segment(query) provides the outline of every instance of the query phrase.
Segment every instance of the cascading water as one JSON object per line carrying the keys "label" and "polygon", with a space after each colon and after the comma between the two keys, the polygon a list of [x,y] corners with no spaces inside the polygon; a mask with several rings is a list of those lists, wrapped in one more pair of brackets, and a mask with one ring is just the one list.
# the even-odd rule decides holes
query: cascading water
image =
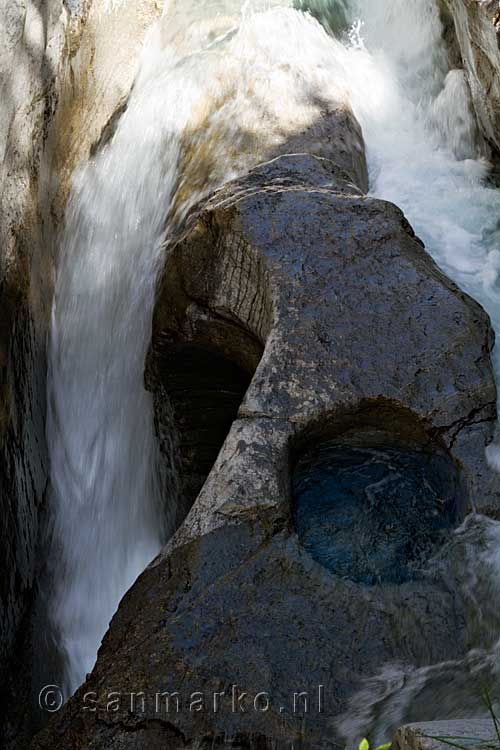
{"label": "cascading water", "polygon": [[[175,501],[162,474],[153,425],[151,400],[143,385],[144,361],[149,342],[156,281],[171,234],[202,195],[269,155],[321,115],[319,102],[350,103],[364,130],[373,194],[399,204],[441,267],[489,310],[495,329],[500,332],[498,224],[495,216],[500,193],[486,182],[488,166],[479,149],[480,144],[463,72],[450,70],[435,0],[272,1],[214,0],[170,0],[160,23],[149,35],[131,98],[111,142],[75,178],[60,251],[50,351],[48,436],[52,463],[53,566],[56,583],[52,596],[53,617],[67,661],[67,692],[73,691],[93,665],[97,648],[122,595],[172,532],[171,511]],[[436,565],[448,567],[461,596],[471,602],[470,645],[491,649],[480,654],[474,651],[461,663],[425,668],[390,666],[355,700],[344,730],[347,737],[360,737],[372,727],[380,735],[407,718],[419,692],[426,684],[434,698],[443,675],[453,675],[460,693],[462,676],[480,663],[486,672],[496,669],[496,641],[500,626],[489,602],[497,587],[500,523],[474,516],[461,528]],[[309,8],[329,32],[300,11]],[[472,597],[474,576],[483,581]]]}
{"label": "cascading water", "polygon": [[67,662],[66,691],[71,694],[92,667],[100,640],[123,593],[157,553],[168,529],[168,500],[162,498],[158,451],[153,429],[152,399],[143,386],[144,362],[149,339],[156,275],[161,256],[166,214],[174,184],[178,150],[174,127],[158,111],[162,104],[152,86],[143,86],[148,95],[133,97],[112,145],[76,176],[66,215],[66,225],[60,251],[50,343],[48,441],[50,450],[53,515],[53,555],[57,563],[51,609]]}
{"label": "cascading water", "polygon": [[311,125],[320,115],[321,101],[337,106],[342,93],[337,83],[336,44],[315,20],[277,0],[214,0],[204,3],[173,0],[166,5],[161,23],[149,34],[128,106],[110,143],[75,176],[60,248],[50,344],[48,440],[50,453],[53,524],[51,562],[53,584],[49,607],[66,665],[65,693],[71,694],[92,668],[99,643],[123,594],[156,554],[172,529],[174,497],[168,491],[169,477],[162,477],[160,455],[154,432],[152,401],[144,386],[144,363],[150,339],[156,281],[168,240],[192,205],[206,192],[273,153],[292,134]]}
{"label": "cascading water", "polygon": [[[437,4],[434,0],[421,0],[409,4],[399,0],[388,0],[378,3],[354,0],[353,11],[363,22],[352,35],[345,62],[354,111],[363,127],[367,148],[372,194],[398,203],[440,267],[464,289],[479,301],[490,315],[495,330],[500,330],[500,291],[496,282],[500,268],[500,226],[497,215],[500,202],[500,191],[485,182],[489,165],[480,155],[478,136],[467,84],[462,70],[450,70]],[[495,359],[496,371],[500,375],[500,356],[497,350]]]}

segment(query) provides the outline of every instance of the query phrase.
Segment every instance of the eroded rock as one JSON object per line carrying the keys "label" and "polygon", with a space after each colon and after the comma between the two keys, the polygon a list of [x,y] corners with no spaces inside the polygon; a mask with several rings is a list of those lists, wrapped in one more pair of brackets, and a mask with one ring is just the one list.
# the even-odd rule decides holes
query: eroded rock
{"label": "eroded rock", "polygon": [[51,135],[52,170],[55,180],[54,210],[61,222],[74,168],[88,160],[94,150],[112,134],[114,126],[125,106],[136,74],[140,52],[148,29],[161,12],[164,0],[124,0],[118,3],[111,0],[87,0],[69,3],[71,10],[66,37],[68,57],[60,84],[61,94]]}
{"label": "eroded rock", "polygon": [[[409,581],[366,586],[330,572],[307,552],[295,532],[290,472],[310,446],[337,437],[374,435],[393,446],[411,444],[429,452],[437,445],[461,477],[453,492],[457,522],[473,507],[496,511],[500,501],[498,482],[485,465],[484,446],[492,437],[497,397],[489,358],[493,339],[486,313],[437,269],[397,207],[364,196],[343,169],[331,160],[308,154],[278,156],[212,195],[187,235],[171,250],[155,325],[171,337],[233,358],[242,340],[260,341],[264,351],[226,441],[191,511],[165,550],[125,596],[105,638],[91,676],[49,728],[35,738],[32,748],[120,748],[289,747],[291,741],[305,747],[332,748],[339,739],[335,722],[361,679],[388,661],[403,659],[420,666],[458,657],[467,649],[460,601],[439,573]],[[256,362],[251,349],[238,351],[239,361]]]}
{"label": "eroded rock", "polygon": [[[36,548],[40,507],[47,479],[47,470],[44,446],[45,363],[44,350],[50,301],[51,262],[48,241],[50,234],[46,200],[47,176],[43,163],[47,134],[57,102],[57,87],[63,56],[66,15],[60,1],[15,0],[0,7],[0,391],[0,566],[2,570],[0,589],[0,698],[7,714],[11,697],[11,658],[15,647],[20,648],[20,635],[32,601],[36,578]],[[5,746],[11,729],[6,721],[0,729],[0,742]]]}
{"label": "eroded rock", "polygon": [[[0,744],[5,748],[26,746],[37,707],[38,683],[32,696],[32,682],[37,684],[38,670],[34,663],[45,658],[44,643],[47,633],[40,621],[32,634],[33,609],[43,568],[43,553],[36,553],[44,523],[43,517],[48,471],[45,442],[46,344],[50,318],[55,237],[60,226],[73,170],[80,160],[88,158],[91,147],[130,90],[145,30],[160,10],[158,2],[124,3],[119,14],[114,4],[98,0],[81,3],[72,15],[62,0],[10,0],[0,6],[0,485],[1,582],[0,587],[0,671],[3,720],[0,727]],[[33,640],[36,653],[32,660]]]}

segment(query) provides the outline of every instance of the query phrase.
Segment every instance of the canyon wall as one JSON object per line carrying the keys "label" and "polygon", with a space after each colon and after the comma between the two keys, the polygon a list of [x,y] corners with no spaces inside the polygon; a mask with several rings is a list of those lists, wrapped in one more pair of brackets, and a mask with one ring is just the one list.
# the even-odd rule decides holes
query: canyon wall
{"label": "canyon wall", "polygon": [[33,594],[36,561],[35,552],[38,534],[38,518],[47,482],[46,454],[44,449],[45,345],[50,308],[50,292],[52,272],[51,251],[52,229],[47,197],[49,179],[46,146],[48,133],[58,102],[58,84],[63,64],[66,41],[67,13],[58,0],[36,2],[20,0],[1,4],[0,9],[0,85],[2,106],[0,112],[0,492],[0,522],[2,579],[0,597],[0,674],[4,683],[7,667],[19,626],[27,613]]}
{"label": "canyon wall", "polygon": [[457,52],[460,57],[462,66],[466,71],[479,124],[486,139],[496,153],[500,152],[500,8],[498,0],[444,0],[445,5],[451,15],[456,37]]}
{"label": "canyon wall", "polygon": [[139,51],[147,28],[160,10],[159,2],[124,2],[119,5],[106,1],[84,2],[77,8],[68,6],[61,0],[10,0],[0,3],[0,497],[0,565],[3,572],[0,585],[0,677],[5,718],[0,729],[0,743],[4,748],[19,740],[21,726],[29,733],[30,717],[36,709],[36,701],[30,697],[33,664],[46,636],[44,629],[37,633],[32,619],[39,603],[39,584],[44,575],[43,547],[48,525],[46,506],[48,471],[45,437],[46,395],[46,345],[49,328],[57,235],[61,226],[72,173],[78,163],[89,158],[94,143],[100,139],[115,111],[124,103],[132,84]]}

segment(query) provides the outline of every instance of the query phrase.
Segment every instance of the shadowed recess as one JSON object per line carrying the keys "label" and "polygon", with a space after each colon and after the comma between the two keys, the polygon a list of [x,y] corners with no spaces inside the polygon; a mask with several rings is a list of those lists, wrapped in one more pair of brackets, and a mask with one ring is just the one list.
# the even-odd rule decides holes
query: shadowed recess
{"label": "shadowed recess", "polygon": [[241,402],[250,383],[253,373],[246,371],[224,354],[193,345],[181,345],[158,357],[159,372],[162,384],[168,394],[173,407],[175,427],[178,435],[183,499],[179,522],[189,509],[202,487],[215,462],[238,411]]}
{"label": "shadowed recess", "polygon": [[365,430],[319,443],[302,454],[293,475],[294,512],[295,526],[302,544],[315,560],[336,575],[367,585],[382,583],[398,584],[417,579],[422,566],[446,540],[450,532],[459,523],[459,479],[457,469],[447,454],[433,446],[419,446],[401,443],[389,432]]}

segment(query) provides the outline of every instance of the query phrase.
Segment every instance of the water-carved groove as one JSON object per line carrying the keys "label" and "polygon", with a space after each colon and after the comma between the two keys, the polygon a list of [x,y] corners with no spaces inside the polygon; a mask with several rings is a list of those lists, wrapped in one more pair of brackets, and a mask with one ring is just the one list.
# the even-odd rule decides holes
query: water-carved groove
{"label": "water-carved groove", "polygon": [[[174,248],[165,268],[155,311],[152,343],[146,371],[147,386],[154,394],[156,426],[160,436],[169,432],[174,434],[178,481],[175,517],[175,527],[180,525],[200,491],[215,462],[262,356],[270,318],[270,305],[265,274],[261,262],[236,237],[226,248],[211,225],[198,246],[186,252],[182,242]],[[195,268],[204,269],[203,273],[192,273]]]}

